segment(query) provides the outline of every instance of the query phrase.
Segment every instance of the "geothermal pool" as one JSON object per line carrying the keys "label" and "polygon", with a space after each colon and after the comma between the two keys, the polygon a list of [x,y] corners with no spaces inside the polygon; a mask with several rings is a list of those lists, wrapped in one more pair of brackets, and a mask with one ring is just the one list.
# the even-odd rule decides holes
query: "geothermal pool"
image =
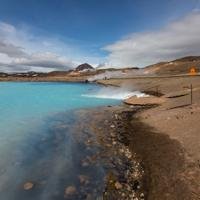
{"label": "geothermal pool", "polygon": [[[30,200],[35,199],[39,200],[64,199],[64,192],[66,185],[74,184],[78,184],[77,175],[84,173],[93,173],[99,188],[101,188],[101,182],[104,172],[101,166],[96,167],[92,167],[81,169],[80,162],[85,155],[92,153],[86,149],[73,138],[74,132],[73,127],[78,117],[74,115],[74,111],[78,109],[96,107],[98,106],[119,104],[119,98],[109,98],[110,92],[106,98],[105,93],[101,99],[99,92],[103,89],[99,86],[94,84],[64,83],[35,83],[1,82],[0,85],[0,200]],[[24,183],[31,182],[34,186],[29,190],[24,190]],[[94,97],[96,92],[98,92],[98,96]],[[84,199],[84,197],[79,197],[79,199]],[[96,187],[95,184],[91,187]]]}
{"label": "geothermal pool", "polygon": [[[134,93],[123,89],[111,88],[105,88],[95,84],[65,83],[53,83],[43,82],[39,83],[23,82],[1,82],[0,85],[0,200],[58,200],[66,199],[64,192],[67,186],[74,185],[79,191],[80,174],[88,174],[93,179],[90,185],[87,185],[86,194],[95,190],[96,197],[101,195],[104,189],[103,178],[105,174],[104,168],[100,165],[88,166],[83,167],[81,164],[84,158],[95,153],[98,149],[94,147],[89,149],[84,144],[84,138],[79,140],[75,139],[78,130],[78,134],[85,136],[91,134],[86,130],[74,129],[74,127],[79,127],[78,120],[77,110],[107,105],[115,105],[120,103],[122,99]],[[85,199],[83,190],[80,195],[69,199]],[[83,135],[81,131],[84,131]]]}

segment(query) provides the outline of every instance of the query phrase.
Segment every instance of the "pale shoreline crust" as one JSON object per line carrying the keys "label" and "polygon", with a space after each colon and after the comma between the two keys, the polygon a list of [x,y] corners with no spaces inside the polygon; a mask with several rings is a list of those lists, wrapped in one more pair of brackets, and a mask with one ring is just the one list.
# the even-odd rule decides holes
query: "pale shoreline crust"
{"label": "pale shoreline crust", "polygon": [[135,106],[139,105],[143,106],[148,105],[160,105],[166,101],[166,99],[165,98],[152,96],[146,97],[140,97],[134,96],[132,97],[131,97],[127,99],[124,100],[124,104],[125,103],[129,105],[135,105]]}

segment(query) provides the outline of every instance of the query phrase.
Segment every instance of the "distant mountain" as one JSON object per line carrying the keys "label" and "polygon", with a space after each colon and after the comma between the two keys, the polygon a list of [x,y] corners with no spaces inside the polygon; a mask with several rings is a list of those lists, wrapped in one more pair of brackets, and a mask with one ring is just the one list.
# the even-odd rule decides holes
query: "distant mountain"
{"label": "distant mountain", "polygon": [[83,63],[85,64],[82,64],[76,67],[75,71],[80,71],[89,70],[93,70],[94,68],[90,65],[87,63]]}
{"label": "distant mountain", "polygon": [[189,56],[181,58],[172,61],[166,62],[162,62],[145,67],[144,70],[145,74],[149,74],[166,75],[170,75],[183,74],[187,74],[190,70],[191,67],[195,67],[199,73],[200,71],[200,56]]}

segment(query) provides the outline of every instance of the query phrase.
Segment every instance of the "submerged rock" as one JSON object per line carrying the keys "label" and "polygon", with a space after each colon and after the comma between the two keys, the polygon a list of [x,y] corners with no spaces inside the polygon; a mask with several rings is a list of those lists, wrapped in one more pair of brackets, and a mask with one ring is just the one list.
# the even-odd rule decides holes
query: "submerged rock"
{"label": "submerged rock", "polygon": [[24,190],[31,190],[34,186],[35,185],[31,182],[26,182],[23,186]]}
{"label": "submerged rock", "polygon": [[89,177],[85,175],[79,175],[79,180],[81,184],[88,184],[89,182]]}
{"label": "submerged rock", "polygon": [[116,134],[114,132],[112,132],[110,133],[111,137],[114,137],[112,138],[116,137]]}
{"label": "submerged rock", "polygon": [[88,167],[90,165],[89,162],[88,162],[84,160],[82,162],[82,167]]}
{"label": "submerged rock", "polygon": [[115,125],[113,123],[111,126],[110,124],[110,128],[115,128]]}
{"label": "submerged rock", "polygon": [[87,200],[93,200],[94,199],[92,195],[91,194],[87,194],[86,199]]}
{"label": "submerged rock", "polygon": [[71,196],[76,194],[77,190],[75,186],[67,186],[69,187],[65,188],[65,195],[64,196],[66,197]]}
{"label": "submerged rock", "polygon": [[116,182],[115,185],[115,187],[117,190],[122,189],[122,184],[118,182]]}

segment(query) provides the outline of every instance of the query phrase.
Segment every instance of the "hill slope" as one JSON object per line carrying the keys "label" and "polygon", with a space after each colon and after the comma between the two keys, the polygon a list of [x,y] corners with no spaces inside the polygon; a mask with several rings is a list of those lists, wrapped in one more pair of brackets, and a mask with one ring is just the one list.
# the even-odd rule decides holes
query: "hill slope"
{"label": "hill slope", "polygon": [[200,72],[200,56],[189,56],[187,57],[186,57],[178,59],[168,62],[162,62],[148,66],[144,68],[144,72],[147,74],[165,75],[170,75],[183,74],[187,74],[190,70],[191,67],[195,67],[198,72]]}

